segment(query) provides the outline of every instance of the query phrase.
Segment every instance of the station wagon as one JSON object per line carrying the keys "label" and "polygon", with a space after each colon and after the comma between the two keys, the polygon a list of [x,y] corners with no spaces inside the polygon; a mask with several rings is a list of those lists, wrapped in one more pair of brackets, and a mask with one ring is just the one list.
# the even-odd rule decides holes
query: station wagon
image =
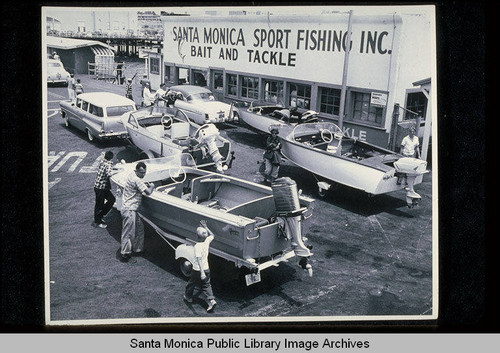
{"label": "station wagon", "polygon": [[105,92],[93,92],[78,95],[73,102],[61,101],[60,105],[62,118],[64,119],[67,127],[74,127],[86,133],[89,141],[96,139],[101,140],[116,138],[128,138],[127,132],[121,121],[121,117],[126,114],[136,110],[135,102],[122,96],[113,93]]}

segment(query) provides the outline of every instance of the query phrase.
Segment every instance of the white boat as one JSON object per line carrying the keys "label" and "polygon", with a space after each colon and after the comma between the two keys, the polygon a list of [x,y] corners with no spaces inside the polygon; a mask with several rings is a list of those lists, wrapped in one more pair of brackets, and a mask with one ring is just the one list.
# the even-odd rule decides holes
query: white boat
{"label": "white boat", "polygon": [[177,108],[155,105],[135,111],[123,117],[122,122],[126,129],[130,140],[139,150],[142,159],[168,156],[181,153],[190,153],[199,167],[215,165],[218,171],[222,172],[231,161],[232,155],[230,142],[221,136],[214,124],[205,124],[201,126],[191,121],[183,111]]}
{"label": "white boat", "polygon": [[242,108],[238,109],[239,119],[245,125],[261,133],[269,133],[270,126],[276,127],[280,130],[280,134],[284,134],[292,130],[298,124],[318,121],[317,112],[311,110],[299,112],[297,109],[287,109],[281,104],[275,104],[264,101],[253,101],[248,108]]}
{"label": "white boat", "polygon": [[[312,276],[312,269],[307,260],[312,254],[302,238],[301,223],[311,216],[314,200],[298,194],[296,183],[287,178],[280,180],[272,188],[237,178],[204,170],[198,169],[191,155],[182,154],[168,157],[144,160],[147,170],[144,181],[155,184],[155,188],[151,195],[144,195],[138,211],[141,217],[155,229],[163,237],[184,244],[176,248],[176,259],[180,260],[181,271],[186,275],[193,260],[189,245],[194,243],[197,237],[196,230],[201,220],[205,220],[208,227],[215,233],[215,238],[211,244],[210,252],[232,262],[238,267],[248,269],[250,277],[248,285],[258,280],[260,271],[269,267],[274,266],[295,256],[301,257],[301,264]],[[116,208],[121,209],[121,196],[127,175],[133,171],[137,162],[118,165],[120,171],[110,178],[117,195]]]}
{"label": "white boat", "polygon": [[280,136],[282,143],[282,154],[289,160],[298,166],[328,180],[318,182],[319,195],[324,197],[331,186],[327,181],[331,181],[361,190],[372,195],[377,195],[399,190],[406,189],[406,200],[409,207],[413,207],[420,200],[420,196],[414,191],[413,186],[422,182],[422,175],[427,172],[427,162],[416,158],[408,158],[394,152],[357,139],[345,136],[337,125],[329,122],[317,122],[297,125],[294,129],[285,136]]}

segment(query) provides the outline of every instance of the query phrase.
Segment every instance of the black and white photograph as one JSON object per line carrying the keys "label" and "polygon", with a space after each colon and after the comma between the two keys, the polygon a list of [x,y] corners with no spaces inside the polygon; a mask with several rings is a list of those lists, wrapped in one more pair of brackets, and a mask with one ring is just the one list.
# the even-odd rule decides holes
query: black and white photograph
{"label": "black and white photograph", "polygon": [[439,311],[438,156],[436,9],[435,5],[361,6],[127,7],[41,6],[41,34],[43,97],[43,168],[45,292],[45,324],[51,326],[161,323],[380,322],[437,320]]}

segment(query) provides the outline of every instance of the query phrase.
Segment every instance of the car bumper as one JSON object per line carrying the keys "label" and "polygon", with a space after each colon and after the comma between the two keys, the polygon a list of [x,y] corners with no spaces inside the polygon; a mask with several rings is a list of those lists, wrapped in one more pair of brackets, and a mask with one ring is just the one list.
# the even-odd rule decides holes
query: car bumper
{"label": "car bumper", "polygon": [[125,139],[129,137],[128,133],[126,132],[107,133],[102,133],[101,131],[98,136],[99,138],[104,140],[107,139]]}

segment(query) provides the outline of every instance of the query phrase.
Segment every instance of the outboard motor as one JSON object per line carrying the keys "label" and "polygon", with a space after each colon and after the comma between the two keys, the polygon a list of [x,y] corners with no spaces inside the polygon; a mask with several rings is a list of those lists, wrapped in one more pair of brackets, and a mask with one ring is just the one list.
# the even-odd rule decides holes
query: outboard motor
{"label": "outboard motor", "polygon": [[197,140],[202,144],[206,145],[208,152],[215,164],[216,168],[219,173],[223,173],[227,168],[227,166],[223,166],[223,157],[220,152],[216,144],[216,137],[219,136],[219,131],[214,124],[207,124],[205,127],[199,130],[198,136],[196,136]]}
{"label": "outboard motor", "polygon": [[292,247],[296,255],[302,257],[299,264],[303,269],[308,271],[309,275],[312,276],[312,268],[308,261],[308,257],[312,255],[310,248],[305,245],[302,237],[301,224],[302,215],[306,210],[306,208],[300,208],[299,195],[295,181],[287,177],[283,177],[275,180],[275,182],[271,185],[273,193],[277,216],[283,219],[285,227],[284,227],[286,236],[291,242]]}
{"label": "outboard motor", "polygon": [[427,162],[416,158],[404,157],[393,163],[397,173],[404,178],[405,178],[408,185],[406,188],[406,201],[409,208],[413,208],[413,207],[418,205],[419,201],[421,200],[421,196],[415,192],[414,188],[414,184],[417,177],[429,172],[426,170],[427,166]]}

